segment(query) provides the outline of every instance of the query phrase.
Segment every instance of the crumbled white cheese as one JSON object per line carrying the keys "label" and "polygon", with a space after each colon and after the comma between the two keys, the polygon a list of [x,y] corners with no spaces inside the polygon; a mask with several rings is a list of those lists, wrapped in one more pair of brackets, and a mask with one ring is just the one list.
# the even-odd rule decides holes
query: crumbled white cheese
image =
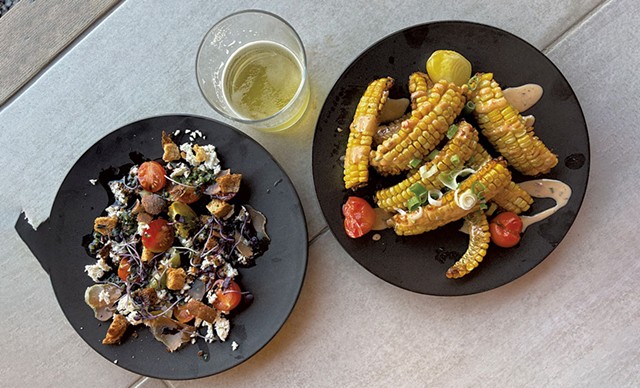
{"label": "crumbled white cheese", "polygon": [[89,182],[92,183],[90,184],[95,186],[97,182],[97,179],[91,179],[90,178]]}
{"label": "crumbled white cheese", "polygon": [[204,166],[211,170],[213,170],[214,174],[218,174],[221,170],[220,163],[219,159],[218,159],[215,146],[211,145],[202,146],[207,155],[207,156],[204,162]]}
{"label": "crumbled white cheese", "polygon": [[185,178],[189,176],[190,172],[190,168],[184,163],[179,163],[174,169],[172,173],[170,174],[170,178],[174,178],[182,176],[186,177]]}
{"label": "crumbled white cheese", "polygon": [[107,305],[111,304],[110,303],[110,297],[111,297],[109,293],[106,289],[102,289],[99,294],[98,296],[98,300],[99,302],[103,302]]}
{"label": "crumbled white cheese", "polygon": [[238,347],[239,346],[237,342],[235,341],[233,341],[231,345],[232,351],[235,351]]}
{"label": "crumbled white cheese", "polygon": [[238,276],[238,272],[230,263],[226,263],[222,269],[222,271],[226,277],[234,278],[234,277]]}
{"label": "crumbled white cheese", "polygon": [[184,154],[184,158],[190,165],[195,166],[199,165],[199,163],[196,159],[195,154],[193,151],[192,144],[187,142],[180,145],[180,151]]}
{"label": "crumbled white cheese", "polygon": [[122,181],[112,181],[108,184],[111,191],[114,195],[117,202],[123,205],[127,205],[128,200],[128,196],[126,192],[126,188]]}
{"label": "crumbled white cheese", "polygon": [[182,245],[183,246],[189,248],[191,248],[193,244],[191,240],[191,239],[180,237],[182,236],[178,236],[178,239]]}
{"label": "crumbled white cheese", "polygon": [[217,298],[217,296],[216,292],[213,291],[215,290],[210,290],[206,295],[207,301],[210,305],[214,305],[213,304]]}
{"label": "crumbled white cheese", "polygon": [[163,300],[166,298],[167,294],[167,290],[166,289],[162,289],[158,291],[157,290],[156,294],[158,298],[158,299]]}
{"label": "crumbled white cheese", "polygon": [[105,209],[106,212],[108,217],[117,217],[122,213],[124,212],[124,207],[114,204]]}
{"label": "crumbled white cheese", "polygon": [[146,223],[142,222],[138,222],[137,227],[136,233],[137,235],[142,236],[145,230],[149,228],[149,225]]}
{"label": "crumbled white cheese", "polygon": [[182,132],[178,129],[174,131],[173,134],[175,136],[177,136]]}
{"label": "crumbled white cheese", "polygon": [[215,326],[216,333],[223,343],[226,339],[229,333],[230,328],[230,324],[229,320],[223,317],[218,314],[214,322]]}
{"label": "crumbled white cheese", "polygon": [[205,341],[209,343],[211,343],[215,340],[213,324],[209,323],[210,322],[203,321],[203,322],[207,327],[207,332],[204,338]]}
{"label": "crumbled white cheese", "polygon": [[202,260],[200,268],[202,270],[204,270],[210,267],[216,268],[216,265],[214,260],[212,260],[208,259],[212,256],[207,256]]}
{"label": "crumbled white cheese", "polygon": [[109,253],[109,256],[114,264],[119,264],[119,263],[121,259],[121,254],[127,253],[127,248],[126,250],[127,243],[126,241],[118,242],[112,240],[111,245],[111,249]]}
{"label": "crumbled white cheese", "polygon": [[85,266],[85,270],[94,282],[98,282],[100,278],[104,275],[105,272],[111,270],[111,267],[106,263],[104,259],[99,259],[96,264],[90,265]]}

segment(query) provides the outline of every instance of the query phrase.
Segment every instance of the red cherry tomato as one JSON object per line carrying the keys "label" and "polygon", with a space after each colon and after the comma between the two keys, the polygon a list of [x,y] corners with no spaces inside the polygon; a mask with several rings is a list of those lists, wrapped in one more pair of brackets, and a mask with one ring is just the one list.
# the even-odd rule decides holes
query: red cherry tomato
{"label": "red cherry tomato", "polygon": [[149,161],[141,164],[138,170],[138,179],[143,189],[152,192],[156,192],[160,190],[165,186],[166,182],[165,174],[166,175],[165,170],[160,163],[153,161]]}
{"label": "red cherry tomato", "polygon": [[214,284],[214,288],[216,291],[216,298],[213,303],[213,307],[220,311],[228,311],[232,310],[238,306],[242,298],[241,290],[238,284],[232,280],[229,281],[228,286],[224,289],[224,284],[225,280],[219,278]]}
{"label": "red cherry tomato", "polygon": [[121,280],[126,281],[131,271],[131,267],[130,263],[128,259],[121,259],[118,268],[118,275]]}
{"label": "red cherry tomato", "polygon": [[369,232],[372,228],[376,220],[376,215],[373,209],[366,200],[358,197],[349,197],[347,201],[342,208],[343,215],[345,216],[344,225],[347,235],[352,238],[357,238]]}
{"label": "red cherry tomato", "polygon": [[148,227],[143,231],[141,240],[144,247],[154,253],[164,252],[172,246],[175,235],[173,227],[165,220],[160,218],[155,220],[148,224]]}
{"label": "red cherry tomato", "polygon": [[507,248],[512,247],[518,244],[520,240],[520,233],[522,232],[523,224],[519,216],[512,212],[503,212],[496,216],[490,223],[489,228],[492,242],[501,247]]}

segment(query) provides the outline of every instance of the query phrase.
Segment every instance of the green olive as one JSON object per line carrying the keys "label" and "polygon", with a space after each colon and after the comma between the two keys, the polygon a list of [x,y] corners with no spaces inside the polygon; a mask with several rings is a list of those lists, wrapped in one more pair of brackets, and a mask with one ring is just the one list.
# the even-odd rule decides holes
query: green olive
{"label": "green olive", "polygon": [[171,220],[175,222],[174,226],[178,235],[184,238],[187,238],[197,222],[197,215],[193,209],[188,205],[182,202],[175,201],[169,206],[168,213]]}

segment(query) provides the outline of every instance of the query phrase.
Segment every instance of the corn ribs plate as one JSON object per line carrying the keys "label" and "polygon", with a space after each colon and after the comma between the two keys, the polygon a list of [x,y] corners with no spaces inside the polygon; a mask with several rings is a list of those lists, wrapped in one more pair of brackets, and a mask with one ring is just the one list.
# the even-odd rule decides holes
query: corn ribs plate
{"label": "corn ribs plate", "polygon": [[[459,21],[447,21],[419,25],[396,32],[384,38],[359,55],[340,76],[327,97],[317,123],[313,144],[313,176],[317,197],[330,230],[348,254],[371,273],[396,286],[419,293],[448,296],[474,294],[501,286],[525,274],[545,259],[561,241],[576,218],[587,186],[590,158],[588,132],[580,104],[567,81],[554,64],[532,45],[509,33],[486,25]],[[540,178],[556,180],[568,185],[572,193],[566,204],[550,217],[528,226],[517,246],[502,249],[489,241],[487,205],[528,217],[555,206],[551,198],[532,198],[520,183]],[[359,238],[348,237],[342,205],[357,206],[350,196],[391,212],[390,228],[373,230]],[[432,79],[425,73],[425,64],[430,55],[439,50],[448,50],[462,54],[469,63],[463,63],[455,78],[472,69],[472,82]],[[503,99],[503,90],[528,83],[539,84],[544,91],[543,97],[525,112],[519,112]],[[385,101],[410,97],[411,103],[398,121],[382,122],[379,117],[385,116]],[[470,170],[456,181],[464,192],[443,190],[442,178],[464,169]],[[417,187],[430,198],[416,205]],[[466,203],[469,192],[482,199],[481,203]],[[432,197],[432,191],[442,190],[440,198]],[[464,224],[468,229],[468,235],[459,231]],[[371,131],[374,125],[379,126],[379,132]]]}

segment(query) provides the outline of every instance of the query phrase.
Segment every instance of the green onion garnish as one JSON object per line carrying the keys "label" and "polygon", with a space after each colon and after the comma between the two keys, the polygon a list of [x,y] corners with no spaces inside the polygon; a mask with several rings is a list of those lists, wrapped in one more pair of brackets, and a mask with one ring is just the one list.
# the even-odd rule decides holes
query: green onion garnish
{"label": "green onion garnish", "polygon": [[458,126],[454,124],[449,127],[449,128],[446,135],[448,139],[452,139],[453,137],[456,133],[458,129]]}
{"label": "green onion garnish", "polygon": [[479,76],[475,75],[474,76],[470,78],[467,84],[468,85],[470,90],[473,91],[475,91],[478,85],[478,77]]}
{"label": "green onion garnish", "polygon": [[481,182],[477,181],[473,183],[471,190],[472,190],[472,194],[476,195],[479,199],[481,199],[483,191],[486,190],[486,186]]}
{"label": "green onion garnish", "polygon": [[480,205],[480,209],[485,210],[488,208],[486,204],[487,203],[481,203]]}
{"label": "green onion garnish", "polygon": [[455,154],[451,157],[451,161],[454,165],[458,166],[460,163],[460,157],[456,154]]}
{"label": "green onion garnish", "polygon": [[411,197],[407,202],[407,207],[409,211],[413,211],[414,210],[420,206],[420,200],[416,197]]}
{"label": "green onion garnish", "polygon": [[410,186],[409,190],[419,199],[420,199],[427,194],[427,189],[419,182],[417,182]]}
{"label": "green onion garnish", "polygon": [[463,109],[463,115],[468,115],[472,113],[475,109],[475,103],[472,101],[468,101],[465,105]]}
{"label": "green onion garnish", "polygon": [[409,164],[411,168],[415,168],[419,166],[422,160],[415,158],[409,162]]}
{"label": "green onion garnish", "polygon": [[429,160],[434,160],[437,155],[439,154],[439,150],[436,149],[432,151],[428,156]]}

